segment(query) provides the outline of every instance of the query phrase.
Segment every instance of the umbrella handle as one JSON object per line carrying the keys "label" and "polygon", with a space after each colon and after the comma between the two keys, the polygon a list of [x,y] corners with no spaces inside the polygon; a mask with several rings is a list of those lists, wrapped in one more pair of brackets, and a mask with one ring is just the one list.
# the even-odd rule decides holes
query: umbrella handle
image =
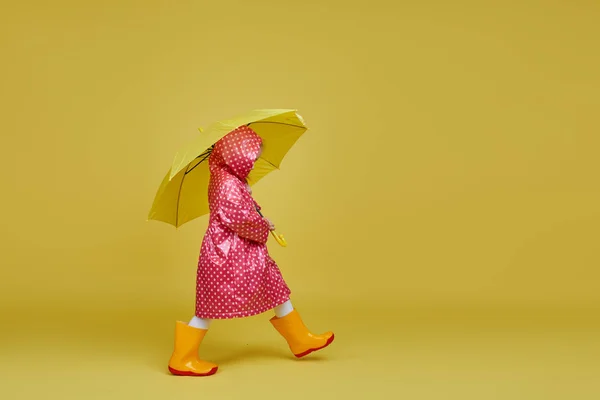
{"label": "umbrella handle", "polygon": [[[287,242],[282,234],[279,234],[274,231],[271,231],[271,233],[277,242],[279,244],[283,247],[287,247]],[[256,210],[261,216],[262,217],[264,218],[263,214],[261,212],[257,206]]]}
{"label": "umbrella handle", "polygon": [[283,247],[287,247],[287,242],[282,234],[279,234],[274,231],[270,231],[277,242],[279,244]]}

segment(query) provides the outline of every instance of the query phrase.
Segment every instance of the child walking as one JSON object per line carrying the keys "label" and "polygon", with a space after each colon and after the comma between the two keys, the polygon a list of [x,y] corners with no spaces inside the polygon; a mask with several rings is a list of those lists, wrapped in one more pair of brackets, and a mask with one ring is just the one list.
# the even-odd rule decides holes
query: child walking
{"label": "child walking", "polygon": [[196,376],[208,376],[217,372],[218,365],[199,358],[199,347],[208,330],[212,319],[229,319],[253,316],[273,309],[275,315],[269,320],[274,328],[286,341],[295,357],[302,357],[329,345],[334,339],[334,333],[313,334],[306,327],[290,299],[290,291],[276,263],[269,255],[266,245],[270,231],[275,229],[274,225],[259,213],[260,207],[252,197],[247,178],[262,150],[262,138],[248,126],[243,126],[229,133],[216,143],[208,159],[210,171],[209,196],[210,217],[208,227],[202,243],[197,273],[195,316],[187,323],[178,321],[176,325],[174,350],[168,365],[170,372],[175,375]]}

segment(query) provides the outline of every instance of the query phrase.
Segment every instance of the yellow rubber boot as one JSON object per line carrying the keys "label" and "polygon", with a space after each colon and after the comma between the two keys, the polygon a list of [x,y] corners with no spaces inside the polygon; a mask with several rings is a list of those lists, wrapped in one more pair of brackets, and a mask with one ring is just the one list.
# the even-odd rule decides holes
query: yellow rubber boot
{"label": "yellow rubber boot", "polygon": [[184,322],[178,321],[176,325],[175,334],[175,342],[174,351],[168,365],[169,370],[173,375],[186,376],[208,376],[217,373],[218,365],[199,359],[198,353],[199,347],[207,331],[190,326]]}
{"label": "yellow rubber boot", "polygon": [[291,313],[282,318],[273,317],[270,321],[274,327],[284,338],[287,342],[293,354],[298,358],[303,357],[313,352],[324,348],[333,342],[334,338],[333,332],[328,332],[324,334],[315,335],[308,330],[304,324],[298,312],[294,309]]}

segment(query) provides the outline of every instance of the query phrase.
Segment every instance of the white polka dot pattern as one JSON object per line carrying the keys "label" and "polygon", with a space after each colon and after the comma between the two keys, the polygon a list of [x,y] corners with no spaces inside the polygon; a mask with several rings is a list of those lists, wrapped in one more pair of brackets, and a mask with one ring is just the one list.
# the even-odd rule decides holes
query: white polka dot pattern
{"label": "white polka dot pattern", "polygon": [[211,174],[209,186],[209,196],[210,214],[209,225],[203,241],[198,264],[195,315],[200,318],[215,319],[225,319],[251,316],[265,312],[289,300],[290,290],[286,284],[276,263],[269,255],[266,245],[269,233],[269,223],[255,210],[260,208],[245,188],[246,178],[252,169],[260,148],[262,139],[249,127],[240,127],[217,142],[209,159]]}

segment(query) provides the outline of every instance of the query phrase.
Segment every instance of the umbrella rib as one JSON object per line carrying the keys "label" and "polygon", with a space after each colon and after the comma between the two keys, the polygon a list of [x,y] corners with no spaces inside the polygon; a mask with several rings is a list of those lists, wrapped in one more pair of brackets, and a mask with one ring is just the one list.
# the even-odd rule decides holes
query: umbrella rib
{"label": "umbrella rib", "polygon": [[[187,170],[186,169],[185,175],[189,174],[190,173],[203,162],[211,155],[209,154],[208,154],[203,158],[196,164],[191,169]],[[199,158],[198,156],[197,158]]]}
{"label": "umbrella rib", "polygon": [[186,166],[186,170],[181,180],[180,186],[179,188],[177,200],[176,215],[175,227],[177,228],[179,224],[179,212],[180,200],[183,183],[188,172],[189,164]]}
{"label": "umbrella rib", "polygon": [[278,170],[281,169],[268,160],[262,157],[259,158],[263,160],[276,169]]}
{"label": "umbrella rib", "polygon": [[185,175],[192,172],[193,170],[208,158],[211,154],[214,147],[214,145],[212,146],[197,157],[195,158],[197,159],[203,157],[202,159],[189,170],[186,170]]}

